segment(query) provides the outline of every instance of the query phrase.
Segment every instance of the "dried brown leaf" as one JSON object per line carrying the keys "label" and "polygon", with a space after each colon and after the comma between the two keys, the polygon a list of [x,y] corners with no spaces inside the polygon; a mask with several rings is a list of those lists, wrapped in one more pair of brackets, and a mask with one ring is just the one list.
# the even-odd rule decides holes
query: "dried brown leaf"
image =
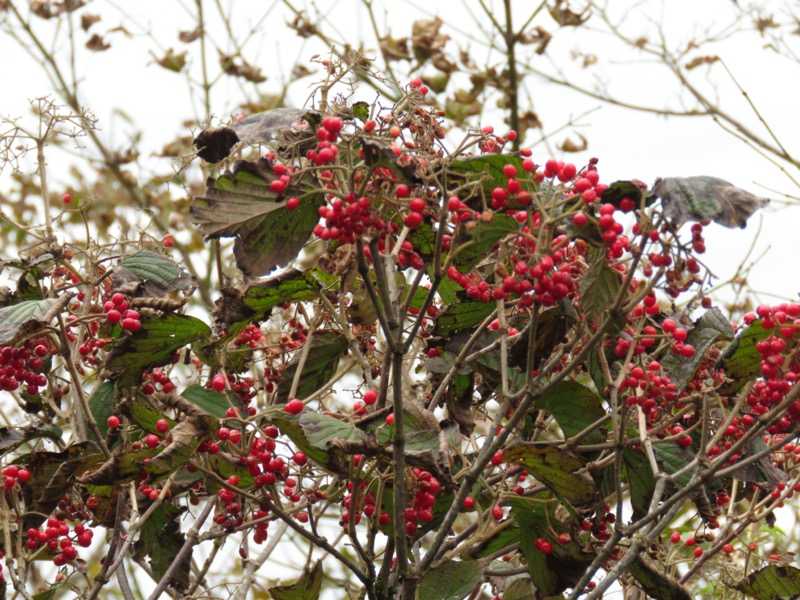
{"label": "dried brown leaf", "polygon": [[192,42],[198,39],[203,33],[203,28],[199,26],[194,29],[189,31],[180,31],[178,37],[180,41],[187,44]]}
{"label": "dried brown leaf", "polygon": [[84,31],[88,31],[91,26],[95,23],[100,21],[102,19],[99,15],[84,13],[81,17],[81,27]]}
{"label": "dried brown leaf", "polygon": [[98,52],[108,50],[111,46],[99,34],[93,34],[89,40],[85,44],[86,48],[94,52]]}

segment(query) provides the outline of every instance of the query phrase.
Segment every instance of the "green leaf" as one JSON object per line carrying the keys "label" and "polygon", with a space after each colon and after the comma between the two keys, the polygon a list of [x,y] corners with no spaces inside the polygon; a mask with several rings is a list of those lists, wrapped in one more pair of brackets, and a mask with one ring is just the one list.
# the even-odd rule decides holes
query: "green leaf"
{"label": "green leaf", "polygon": [[756,348],[757,343],[768,338],[773,334],[774,330],[766,330],[761,325],[761,320],[756,320],[740,333],[728,346],[722,353],[718,364],[729,379],[719,390],[720,395],[734,395],[760,372],[761,355]]}
{"label": "green leaf", "polygon": [[641,518],[648,513],[653,492],[655,488],[655,479],[647,457],[642,452],[630,449],[623,449],[622,454],[627,480],[629,486],[634,518]]}
{"label": "green leaf", "polygon": [[629,566],[629,570],[639,584],[649,597],[658,600],[691,600],[693,596],[679,583],[670,577],[660,569],[651,564],[643,555],[639,555]]}
{"label": "green leaf", "polygon": [[590,253],[593,257],[589,267],[582,277],[579,289],[580,306],[586,314],[589,319],[593,321],[601,318],[613,304],[622,286],[622,278],[619,272],[611,268],[606,259],[604,252],[590,248]]}
{"label": "green leaf", "polygon": [[687,342],[695,348],[695,354],[688,358],[671,353],[664,357],[661,363],[671,382],[677,386],[677,393],[681,393],[693,377],[709,348],[720,339],[730,340],[734,335],[733,328],[728,320],[716,306],[702,315],[688,335]]}
{"label": "green leaf", "polygon": [[[60,590],[62,586],[58,586],[50,589],[46,591],[38,593],[32,596],[33,600],[53,600],[56,596],[56,595]],[[5,587],[5,581],[2,584],[3,593],[0,597],[4,597]]]}
{"label": "green leaf", "polygon": [[274,417],[269,421],[280,429],[281,433],[289,438],[297,448],[305,453],[311,461],[319,465],[324,469],[333,473],[340,473],[345,472],[345,464],[337,454],[329,452],[327,449],[320,448],[312,444],[305,435],[303,429],[300,425],[297,418],[284,413],[287,417]]}
{"label": "green leaf", "polygon": [[413,245],[415,251],[426,261],[432,258],[435,252],[436,233],[428,222],[423,221],[416,229],[411,231],[407,238],[409,242]]}
{"label": "green leaf", "polygon": [[365,439],[365,434],[351,423],[329,416],[310,411],[304,411],[299,417],[298,422],[307,440],[316,447],[325,450],[331,441],[335,439],[358,441]]}
{"label": "green leaf", "polygon": [[429,571],[420,581],[419,600],[461,600],[469,595],[483,577],[484,566],[478,561],[448,561]]}
{"label": "green leaf", "polygon": [[243,291],[236,288],[223,288],[222,297],[218,300],[213,314],[215,322],[220,323],[228,330],[229,336],[237,335],[249,323],[260,322],[269,318],[273,308],[286,302],[296,302],[314,299],[321,288],[320,284],[312,276],[319,271],[302,272],[296,269],[290,269],[248,287]]}
{"label": "green leaf", "polygon": [[193,283],[193,279],[186,273],[182,267],[169,258],[148,250],[142,250],[129,255],[120,262],[118,267],[126,270],[145,285],[149,284],[159,289],[162,294],[147,293],[148,296],[160,296],[174,289],[188,289]]}
{"label": "green leaf", "polygon": [[159,318],[143,321],[140,330],[128,335],[115,344],[108,356],[105,367],[111,377],[122,376],[124,381],[129,384],[137,381],[143,369],[170,363],[176,351],[197,340],[211,334],[211,330],[203,321],[191,316],[176,314],[166,314]]}
{"label": "green leaf", "polygon": [[528,577],[521,577],[512,581],[505,589],[503,593],[503,600],[535,600],[536,596],[536,590],[532,580]]}
{"label": "green leaf", "polygon": [[354,117],[359,119],[364,122],[369,119],[370,110],[370,106],[367,102],[361,101],[357,101],[350,107],[353,113]]}
{"label": "green leaf", "polygon": [[649,195],[661,198],[664,214],[673,220],[677,228],[687,221],[705,221],[709,219],[729,228],[744,228],[749,217],[756,211],[769,203],[768,199],[758,197],[721,179],[707,176],[698,176],[685,178],[666,178],[657,180]]}
{"label": "green leaf", "polygon": [[276,586],[270,589],[269,593],[273,600],[316,600],[320,597],[323,577],[322,561],[317,561],[310,571],[306,571],[295,583],[286,585]]}
{"label": "green leaf", "polygon": [[[543,493],[532,497],[510,499],[511,513],[520,526],[520,546],[528,562],[528,571],[537,588],[543,597],[555,596],[569,587],[573,587],[594,557],[593,553],[584,551],[580,544],[572,543],[565,545],[557,543],[556,536],[571,530],[562,517],[556,517],[557,512],[566,507],[550,495]],[[547,555],[535,548],[535,541],[537,537],[547,538],[553,545],[552,553]]]}
{"label": "green leaf", "polygon": [[479,263],[487,258],[493,246],[508,236],[517,233],[520,229],[520,224],[513,217],[503,214],[493,214],[492,219],[488,222],[481,220],[462,223],[451,243],[452,264],[462,273],[466,273]]}
{"label": "green leaf", "polygon": [[[659,465],[667,474],[672,475],[685,467],[690,462],[694,459],[694,455],[687,450],[673,442],[653,444],[653,451]],[[678,487],[681,488],[688,486],[692,477],[692,473],[684,473],[675,482]]]}
{"label": "green leaf", "polygon": [[64,296],[60,298],[51,298],[40,300],[28,300],[13,305],[0,308],[0,344],[6,344],[12,341],[24,326],[32,322],[48,323],[69,298]]}
{"label": "green leaf", "polygon": [[[301,399],[305,399],[328,383],[335,373],[342,355],[348,346],[346,338],[340,333],[336,331],[315,332],[311,341],[311,347],[307,355],[297,389],[295,397]],[[300,363],[301,354],[302,350],[298,350],[288,364],[280,379],[277,392],[277,403],[284,403],[288,401],[292,383]]]}
{"label": "green leaf", "polygon": [[[234,250],[237,265],[245,275],[254,277],[267,275],[276,267],[285,266],[296,257],[310,236],[319,219],[318,209],[324,204],[324,195],[317,191],[313,177],[309,173],[295,178],[281,196],[270,190],[270,183],[276,179],[270,162],[262,158],[255,162],[237,161],[232,172],[208,181],[205,196],[195,197],[190,206],[190,213],[201,234],[208,238],[235,237]],[[300,206],[295,210],[288,210],[283,200],[293,196],[301,197]]]}
{"label": "green leaf", "polygon": [[243,407],[233,393],[227,397],[221,393],[198,384],[193,384],[180,393],[185,398],[209,414],[219,419],[223,419],[227,417],[227,410],[233,406],[242,409]]}
{"label": "green leaf", "polygon": [[602,192],[600,196],[602,203],[608,203],[618,208],[622,200],[626,198],[630,199],[635,203],[637,208],[639,208],[643,193],[642,189],[636,184],[631,181],[623,181],[612,182],[608,188]]}
{"label": "green leaf", "polygon": [[520,528],[512,525],[504,528],[487,539],[483,541],[477,546],[470,549],[466,554],[473,558],[486,558],[513,544],[519,542],[520,538]]}
{"label": "green leaf", "polygon": [[14,448],[25,442],[41,438],[48,438],[56,441],[60,440],[63,433],[60,428],[52,426],[42,426],[32,427],[0,427],[0,450],[5,450],[10,448]]}
{"label": "green leaf", "polygon": [[[606,412],[602,405],[602,398],[589,388],[574,381],[564,381],[554,386],[544,395],[536,398],[534,407],[546,410],[552,414],[566,438],[572,437],[605,416]],[[601,428],[593,430],[584,437],[582,443],[592,444],[604,442],[606,437]]]}
{"label": "green leaf", "polygon": [[[134,558],[141,559],[147,556],[149,564],[157,579],[161,579],[175,560],[185,541],[185,537],[180,528],[180,517],[183,510],[169,503],[161,505],[152,512],[142,527],[139,538],[134,544]],[[181,562],[170,581],[170,585],[179,589],[184,589],[188,588],[192,553],[191,548]]]}
{"label": "green leaf", "polygon": [[[474,157],[461,158],[451,161],[448,167],[451,175],[478,183],[485,197],[490,197],[492,190],[497,187],[505,188],[508,183],[508,179],[503,172],[503,168],[507,165],[511,165],[517,168],[517,177],[522,184],[522,191],[533,191],[538,187],[532,182],[523,168],[523,161],[520,157],[497,154],[488,154]],[[509,208],[519,208],[520,205],[511,199],[509,203]],[[464,199],[467,204],[471,205],[475,204],[469,200],[478,194],[472,194]],[[471,207],[476,208],[477,204]]]}
{"label": "green leaf", "polygon": [[800,593],[800,569],[789,566],[770,565],[745,577],[732,587],[737,590],[759,600],[784,600],[790,598],[797,598]]}
{"label": "green leaf", "polygon": [[75,478],[94,465],[102,461],[102,455],[94,442],[82,442],[71,445],[64,452],[38,452],[30,454],[27,458],[26,466],[32,474],[26,486],[26,492],[33,501],[23,521],[24,530],[38,527],[55,508],[72,486]]}
{"label": "green leaf", "polygon": [[444,308],[440,313],[436,320],[436,324],[432,336],[447,337],[451,336],[454,332],[472,327],[483,321],[487,317],[495,310],[496,304],[492,302],[465,301]]}
{"label": "green leaf", "polygon": [[577,456],[550,443],[522,443],[513,446],[504,452],[505,461],[509,463],[517,463],[524,467],[537,479],[546,485],[560,496],[573,503],[581,505],[587,504],[593,500],[597,494],[593,479],[587,472],[581,471],[585,466]]}
{"label": "green leaf", "polygon": [[[97,425],[99,432],[104,439],[107,434],[108,428],[107,419],[114,413],[114,402],[115,384],[111,381],[106,381],[96,387],[89,398],[88,403],[90,411]],[[90,428],[88,434],[90,438],[96,441],[94,431]]]}

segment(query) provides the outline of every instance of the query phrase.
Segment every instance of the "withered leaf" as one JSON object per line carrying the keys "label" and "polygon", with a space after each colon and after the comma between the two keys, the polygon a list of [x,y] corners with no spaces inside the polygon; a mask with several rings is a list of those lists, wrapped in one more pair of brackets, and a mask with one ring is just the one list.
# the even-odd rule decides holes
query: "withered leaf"
{"label": "withered leaf", "polygon": [[95,23],[100,21],[102,19],[99,15],[84,13],[81,17],[81,27],[84,31],[88,31],[91,26]]}
{"label": "withered leaf", "polygon": [[657,180],[649,196],[661,198],[664,214],[671,219],[677,228],[687,221],[699,221],[712,220],[726,227],[733,228],[737,227],[744,228],[749,218],[755,211],[769,204],[769,199],[758,197],[721,179],[707,176],[698,176],[683,178],[666,178]]}
{"label": "withered leaf", "polygon": [[173,49],[169,48],[162,57],[159,58],[154,56],[155,62],[162,67],[170,71],[178,73],[182,71],[186,64],[187,60],[186,57],[188,52],[175,53]]}
{"label": "withered leaf", "polygon": [[98,52],[108,50],[111,46],[98,34],[93,34],[89,40],[85,44],[86,48],[92,51]]}
{"label": "withered leaf", "polygon": [[184,43],[190,43],[198,39],[203,33],[203,28],[199,26],[194,29],[189,31],[180,31],[178,36],[180,41]]}
{"label": "withered leaf", "polygon": [[[208,180],[205,195],[193,199],[189,210],[193,221],[206,238],[235,237],[234,252],[237,266],[247,276],[257,277],[268,275],[275,267],[285,266],[296,257],[308,239],[319,219],[318,210],[325,200],[323,194],[312,192],[318,188],[310,174],[296,176],[281,195],[270,190],[270,184],[276,177],[270,162],[262,158],[254,162],[236,161],[232,172],[227,172],[218,178]],[[283,199],[292,196],[303,197],[297,210],[287,210]]]}
{"label": "withered leaf", "polygon": [[562,27],[569,26],[579,26],[586,22],[590,16],[589,10],[588,6],[578,14],[570,9],[568,0],[555,0],[554,5],[548,5],[548,10],[552,18]]}
{"label": "withered leaf", "polygon": [[297,126],[304,129],[308,129],[304,122],[318,123],[321,117],[318,111],[285,107],[281,107],[248,116],[231,126],[240,140],[247,143],[267,143],[273,140],[280,131]]}
{"label": "withered leaf", "polygon": [[416,59],[421,61],[429,58],[442,51],[450,37],[439,32],[444,22],[437,16],[433,19],[422,19],[415,21],[412,25],[412,31],[411,40],[412,50]]}
{"label": "withered leaf", "polygon": [[216,163],[228,157],[232,148],[240,141],[234,130],[227,127],[212,129],[202,131],[192,142],[197,149],[198,156],[210,163]]}
{"label": "withered leaf", "polygon": [[237,64],[237,56],[231,56],[220,52],[220,57],[219,62],[222,69],[226,74],[244,79],[253,83],[260,83],[266,81],[267,77],[262,74],[260,68],[252,65],[240,57]]}

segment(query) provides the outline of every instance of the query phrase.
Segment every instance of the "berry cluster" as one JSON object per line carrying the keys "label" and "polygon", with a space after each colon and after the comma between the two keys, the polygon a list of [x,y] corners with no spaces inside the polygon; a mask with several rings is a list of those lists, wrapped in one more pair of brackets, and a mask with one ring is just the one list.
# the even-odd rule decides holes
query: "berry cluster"
{"label": "berry cluster", "polygon": [[411,508],[407,508],[404,513],[406,534],[410,537],[416,536],[418,530],[419,524],[425,524],[430,522],[433,518],[433,513],[432,509],[436,501],[436,495],[440,492],[441,486],[437,479],[429,472],[415,468],[413,470],[415,490]]}
{"label": "berry cluster", "polygon": [[133,332],[138,331],[141,327],[139,312],[128,308],[128,304],[124,296],[119,293],[114,293],[110,300],[106,301],[103,306],[107,321],[112,325],[119,323],[123,329]]}
{"label": "berry cluster", "polygon": [[[358,236],[368,231],[373,231],[384,233],[387,227],[387,223],[372,212],[371,200],[367,197],[356,198],[355,194],[350,193],[343,199],[337,198],[332,201],[330,206],[320,206],[319,215],[326,221],[325,225],[319,224],[314,228],[314,232],[320,239],[338,241],[339,244],[353,244]],[[388,225],[389,229],[392,230],[392,226]]]}
{"label": "berry cluster", "polygon": [[10,490],[17,484],[25,484],[30,480],[31,474],[29,470],[25,468],[21,468],[15,465],[10,465],[2,469],[2,473],[5,492]]}
{"label": "berry cluster", "polygon": [[75,523],[72,529],[72,535],[70,535],[70,527],[66,522],[54,517],[50,517],[42,529],[31,528],[26,531],[27,538],[26,545],[28,549],[35,550],[41,546],[46,546],[48,550],[54,553],[53,561],[56,566],[62,566],[78,557],[78,552],[75,544],[81,547],[90,547],[93,536],[93,530],[80,523]]}
{"label": "berry cluster", "polygon": [[37,395],[41,387],[47,386],[47,376],[41,372],[51,353],[50,345],[47,339],[28,340],[20,347],[5,346],[0,349],[0,391],[15,391],[24,385],[24,391],[30,395]]}

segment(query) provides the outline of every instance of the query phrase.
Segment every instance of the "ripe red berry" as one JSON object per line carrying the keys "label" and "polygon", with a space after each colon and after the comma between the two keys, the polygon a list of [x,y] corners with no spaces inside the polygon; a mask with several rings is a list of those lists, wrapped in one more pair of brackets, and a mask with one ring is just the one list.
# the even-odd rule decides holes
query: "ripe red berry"
{"label": "ripe red berry", "polygon": [[425,201],[421,198],[414,198],[409,202],[409,207],[412,212],[420,213],[424,210],[426,205]]}
{"label": "ripe red berry", "polygon": [[494,519],[498,521],[502,519],[504,517],[504,513],[503,510],[500,506],[496,505],[492,508],[492,515]]}
{"label": "ripe red berry", "polygon": [[408,198],[410,194],[410,187],[404,184],[399,184],[395,190],[395,193],[398,198]]}
{"label": "ripe red berry", "polygon": [[165,419],[161,419],[156,422],[155,426],[156,430],[160,433],[166,433],[169,429],[169,424]]}
{"label": "ripe red berry", "polygon": [[569,533],[561,533],[558,537],[558,542],[562,545],[566,545],[570,543],[571,541],[571,537]]}
{"label": "ripe red berry", "polygon": [[475,501],[473,497],[469,496],[467,496],[464,500],[462,504],[462,509],[465,510],[469,510],[473,509],[475,505]]}
{"label": "ripe red berry", "polygon": [[16,478],[19,483],[26,483],[30,479],[31,475],[30,471],[25,468],[21,468],[18,472]]}
{"label": "ripe red berry", "polygon": [[550,554],[552,551],[552,543],[548,541],[543,541],[540,546],[539,548],[542,553],[546,554]]}
{"label": "ripe red berry", "polygon": [[294,197],[287,199],[286,206],[287,210],[295,210],[299,208],[300,202],[299,198],[295,197]]}
{"label": "ripe red berry", "polygon": [[107,418],[107,424],[110,428],[114,429],[120,426],[120,420],[117,416],[113,415]]}
{"label": "ripe red berry", "polygon": [[154,448],[158,446],[161,441],[159,437],[153,434],[148,434],[145,438],[145,445],[150,448]]}
{"label": "ripe red berry", "polygon": [[404,221],[404,225],[410,229],[416,229],[422,222],[423,218],[421,214],[417,212],[411,212],[405,217]]}
{"label": "ripe red berry", "polygon": [[106,317],[109,323],[114,324],[121,322],[122,316],[119,311],[112,309],[107,312]]}
{"label": "ripe red berry", "polygon": [[363,402],[367,405],[373,405],[377,400],[378,396],[378,392],[373,389],[369,389],[364,393]]}
{"label": "ripe red berry", "polygon": [[285,405],[284,410],[291,414],[298,414],[303,411],[304,405],[302,401],[298,399],[292,399]]}
{"label": "ripe red berry", "polygon": [[63,203],[67,204],[71,202],[72,198],[70,194],[68,193],[67,193],[63,195],[62,199]]}
{"label": "ripe red berry", "polygon": [[222,374],[216,374],[213,378],[211,383],[211,387],[216,391],[221,392],[226,389],[227,385],[226,377]]}
{"label": "ripe red berry", "polygon": [[297,464],[301,466],[306,465],[308,458],[305,452],[298,451],[293,454],[292,460]]}
{"label": "ripe red berry", "polygon": [[677,531],[673,531],[670,537],[670,541],[673,543],[676,543],[680,542],[681,538],[681,534]]}

